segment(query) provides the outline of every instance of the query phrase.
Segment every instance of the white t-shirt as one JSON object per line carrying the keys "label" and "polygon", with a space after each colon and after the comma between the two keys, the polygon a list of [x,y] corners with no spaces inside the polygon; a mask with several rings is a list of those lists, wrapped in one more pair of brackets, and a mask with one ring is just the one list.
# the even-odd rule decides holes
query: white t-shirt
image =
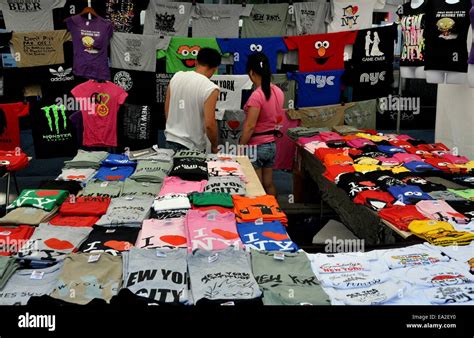
{"label": "white t-shirt", "polygon": [[177,72],[170,81],[170,103],[165,133],[167,141],[178,143],[190,149],[206,150],[206,139],[204,119],[204,104],[214,90],[219,90],[219,87],[211,81],[205,76],[193,71],[187,72]]}
{"label": "white t-shirt", "polygon": [[404,268],[414,266],[426,266],[443,262],[449,261],[449,257],[443,255],[438,251],[432,249],[422,244],[391,250],[379,250],[375,251],[385,262],[389,268],[393,269],[398,268]]}
{"label": "white t-shirt", "polygon": [[418,266],[406,269],[405,273],[404,280],[410,283],[421,286],[430,287],[450,286],[463,284],[474,283],[474,276],[469,273],[468,265],[453,261],[448,263],[441,263],[429,266]]}
{"label": "white t-shirt", "polygon": [[334,5],[333,11],[334,15],[333,20],[328,26],[328,32],[336,32],[358,30],[372,27],[374,9],[382,9],[385,5],[385,0],[331,0],[333,7]]}
{"label": "white t-shirt", "polygon": [[406,285],[403,283],[398,283],[389,281],[384,283],[365,288],[351,289],[324,289],[328,294],[330,296],[332,305],[339,305],[343,304],[350,305],[374,305],[383,304],[399,297],[403,297]]}
{"label": "white t-shirt", "polygon": [[[242,90],[247,90],[252,88],[252,83],[248,75],[214,75],[210,80],[220,87],[220,91],[219,96],[216,107],[220,114],[216,116],[223,116],[225,110],[233,110],[241,108]],[[216,118],[222,120],[222,118]]]}
{"label": "white t-shirt", "polygon": [[186,194],[168,194],[156,197],[154,202],[153,207],[156,212],[185,209],[190,209],[191,207],[189,200]]}

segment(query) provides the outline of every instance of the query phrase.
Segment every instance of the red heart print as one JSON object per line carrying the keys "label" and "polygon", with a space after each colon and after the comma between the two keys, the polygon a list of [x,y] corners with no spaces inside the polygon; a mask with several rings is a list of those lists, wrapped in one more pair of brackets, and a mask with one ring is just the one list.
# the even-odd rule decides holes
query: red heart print
{"label": "red heart print", "polygon": [[270,238],[279,241],[285,240],[289,239],[287,234],[282,234],[269,231],[265,232],[263,232],[262,235],[268,238]]}
{"label": "red heart print", "polygon": [[84,175],[72,175],[65,177],[70,180],[74,180],[77,179],[81,180],[82,179],[86,179],[86,176]]}
{"label": "red heart print", "polygon": [[237,168],[233,167],[222,167],[221,169],[225,171],[231,172],[236,171],[237,171]]}
{"label": "red heart print", "polygon": [[119,180],[124,178],[124,176],[122,175],[110,175],[105,177],[107,181],[114,181]]}
{"label": "red heart print", "polygon": [[126,241],[121,241],[111,240],[104,243],[104,246],[109,247],[115,250],[120,251],[124,251],[129,250],[134,245]]}
{"label": "red heart print", "polygon": [[283,117],[284,116],[281,115],[277,116],[276,120],[277,124],[281,123],[283,121]]}
{"label": "red heart print", "polygon": [[55,190],[40,190],[36,192],[36,195],[40,197],[44,197],[55,196],[59,194],[59,191]]}
{"label": "red heart print", "polygon": [[360,182],[361,185],[369,187],[374,187],[376,186],[373,182],[369,181],[364,181]]}
{"label": "red heart print", "polygon": [[185,237],[177,235],[164,235],[166,236],[161,236],[160,239],[161,240],[164,242],[165,242],[174,246],[179,246],[187,243],[187,239]]}
{"label": "red heart print", "polygon": [[353,12],[352,10],[353,14],[354,15],[358,12],[359,8],[358,6],[353,6]]}
{"label": "red heart print", "polygon": [[213,229],[212,232],[228,240],[235,239],[239,238],[239,235],[235,233],[221,229]]}
{"label": "red heart print", "polygon": [[56,250],[60,250],[73,249],[74,247],[74,245],[68,241],[66,240],[62,240],[55,238],[51,238],[44,241],[44,244],[51,248]]}
{"label": "red heart print", "polygon": [[227,121],[227,125],[232,129],[234,130],[238,128],[240,126],[240,122],[238,121],[232,120],[234,121]]}

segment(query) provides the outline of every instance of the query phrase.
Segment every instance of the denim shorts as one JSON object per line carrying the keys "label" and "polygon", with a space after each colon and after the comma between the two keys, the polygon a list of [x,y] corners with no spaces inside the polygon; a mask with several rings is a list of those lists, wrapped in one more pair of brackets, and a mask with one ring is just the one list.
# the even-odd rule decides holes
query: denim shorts
{"label": "denim shorts", "polygon": [[256,159],[251,159],[253,167],[256,169],[267,168],[273,168],[275,163],[276,151],[276,142],[268,143],[258,145],[256,153]]}

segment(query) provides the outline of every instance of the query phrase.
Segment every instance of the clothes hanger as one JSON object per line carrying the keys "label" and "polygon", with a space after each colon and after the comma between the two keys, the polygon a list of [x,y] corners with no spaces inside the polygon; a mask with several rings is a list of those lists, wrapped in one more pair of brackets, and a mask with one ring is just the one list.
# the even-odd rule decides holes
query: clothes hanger
{"label": "clothes hanger", "polygon": [[82,12],[77,15],[83,16],[87,14],[89,14],[95,17],[98,17],[99,16],[93,8],[89,6],[89,7],[84,8]]}

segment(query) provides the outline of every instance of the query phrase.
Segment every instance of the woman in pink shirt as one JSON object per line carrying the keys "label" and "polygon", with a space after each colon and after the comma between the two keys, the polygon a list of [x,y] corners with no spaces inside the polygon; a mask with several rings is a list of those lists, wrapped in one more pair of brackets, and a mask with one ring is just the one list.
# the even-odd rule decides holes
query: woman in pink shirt
{"label": "woman in pink shirt", "polygon": [[283,109],[284,95],[281,89],[271,83],[271,70],[268,59],[264,53],[256,53],[249,56],[247,66],[247,72],[256,89],[251,95],[244,107],[246,113],[246,117],[241,138],[239,144],[254,147],[252,153],[247,148],[247,154],[254,155],[250,159],[267,194],[276,195],[276,190],[273,181],[273,167],[275,162],[276,152],[275,135],[279,133],[275,128],[277,124],[277,117],[283,113]]}

